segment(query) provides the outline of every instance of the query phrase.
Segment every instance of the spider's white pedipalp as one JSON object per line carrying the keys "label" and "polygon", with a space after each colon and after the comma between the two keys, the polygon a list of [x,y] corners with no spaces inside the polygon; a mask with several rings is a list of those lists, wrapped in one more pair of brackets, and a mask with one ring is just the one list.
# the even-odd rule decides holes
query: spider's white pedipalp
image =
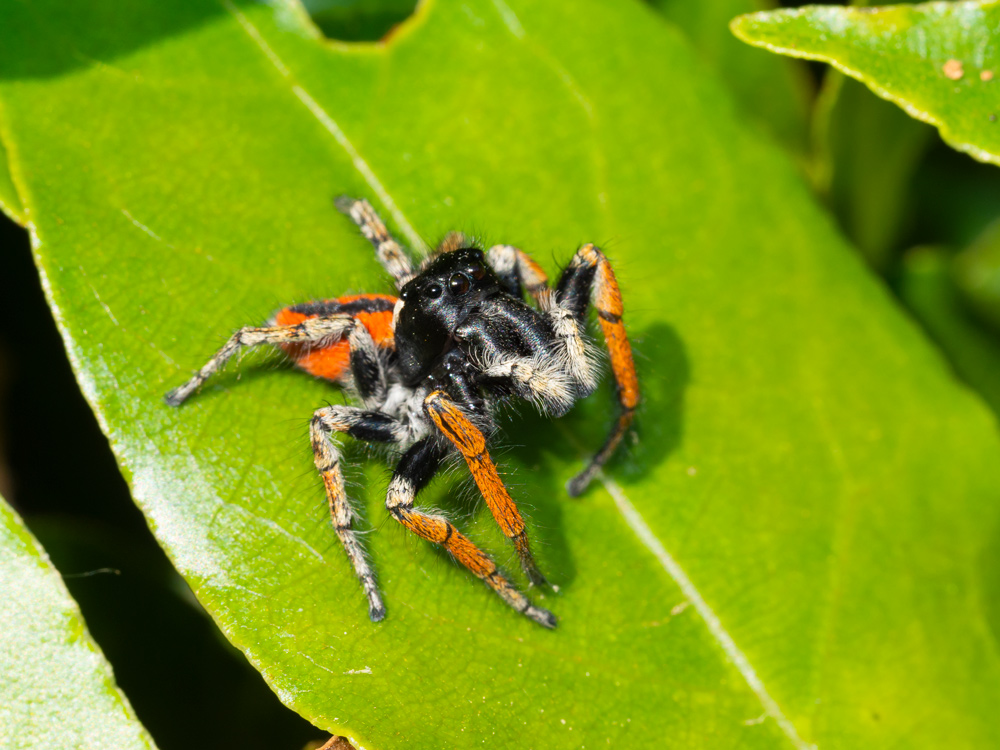
{"label": "spider's white pedipalp", "polygon": [[567,366],[568,358],[560,346],[528,356],[512,354],[481,354],[477,359],[483,378],[510,381],[518,396],[532,403],[540,413],[559,417],[567,412],[575,400],[576,388]]}
{"label": "spider's white pedipalp", "polygon": [[577,387],[576,398],[582,398],[589,395],[597,388],[598,372],[595,349],[581,332],[579,324],[570,307],[559,304],[551,291],[545,290],[539,297],[540,306],[552,323],[555,334],[565,354],[565,367]]}

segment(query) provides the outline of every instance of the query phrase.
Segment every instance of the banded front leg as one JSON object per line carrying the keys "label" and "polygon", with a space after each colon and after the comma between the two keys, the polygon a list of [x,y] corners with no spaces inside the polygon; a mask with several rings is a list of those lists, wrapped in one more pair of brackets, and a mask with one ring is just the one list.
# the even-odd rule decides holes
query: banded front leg
{"label": "banded front leg", "polygon": [[442,546],[451,553],[458,562],[488,585],[505,603],[544,627],[552,628],[556,627],[556,619],[551,612],[533,605],[499,570],[493,561],[446,518],[440,515],[426,513],[414,507],[415,496],[430,480],[439,468],[444,452],[433,438],[425,438],[412,446],[400,460],[387,492],[386,506],[391,515],[407,529],[423,539]]}
{"label": "banded front leg", "polygon": [[559,305],[572,311],[581,326],[585,324],[588,304],[592,302],[596,309],[599,323],[603,332],[616,384],[620,413],[604,444],[584,469],[566,484],[569,495],[576,496],[583,492],[600,469],[615,451],[631,424],[640,397],[637,377],[630,344],[623,323],[623,306],[620,291],[614,273],[608,260],[596,246],[587,243],[576,253],[561,277],[556,290],[556,298]]}
{"label": "banded front leg", "polygon": [[367,442],[398,443],[405,439],[405,430],[399,422],[381,413],[348,406],[328,406],[315,412],[310,424],[310,434],[315,465],[322,478],[334,527],[367,597],[371,621],[378,621],[384,618],[386,612],[377,585],[374,574],[354,526],[354,513],[346,494],[343,476],[340,465],[341,455],[337,445],[332,440],[333,433],[340,432]]}
{"label": "banded front leg", "polygon": [[523,298],[523,291],[527,291],[536,302],[540,302],[539,297],[548,287],[548,277],[538,263],[529,255],[518,248],[508,245],[496,245],[487,250],[487,261],[508,291],[519,300]]}
{"label": "banded front leg", "polygon": [[456,447],[466,461],[471,473],[493,516],[503,532],[513,543],[523,570],[533,584],[539,586],[547,584],[532,555],[525,525],[517,507],[500,478],[487,450],[484,435],[443,391],[437,390],[428,395],[424,402],[425,410],[441,434]]}

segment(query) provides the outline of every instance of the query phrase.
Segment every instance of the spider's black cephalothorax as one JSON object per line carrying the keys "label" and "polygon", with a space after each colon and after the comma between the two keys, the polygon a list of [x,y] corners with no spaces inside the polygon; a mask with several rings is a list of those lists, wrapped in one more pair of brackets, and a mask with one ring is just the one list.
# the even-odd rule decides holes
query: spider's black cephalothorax
{"label": "spider's black cephalothorax", "polygon": [[485,258],[481,250],[474,248],[462,248],[449,253],[440,255],[416,277],[402,287],[400,295],[401,305],[395,318],[395,346],[402,378],[408,385],[414,385],[429,372],[447,350],[454,347],[456,329],[479,311],[486,301],[502,294],[499,281],[493,272],[487,268]]}
{"label": "spider's black cephalothorax", "polygon": [[[532,556],[523,518],[499,477],[486,446],[496,405],[509,398],[527,399],[545,413],[558,417],[597,386],[593,347],[584,335],[588,308],[593,302],[608,348],[622,411],[606,442],[584,470],[567,485],[571,494],[579,495],[616,448],[630,425],[639,396],[630,346],[623,327],[621,296],[610,264],[598,248],[587,244],[576,253],[553,291],[542,269],[526,254],[511,246],[495,246],[486,253],[465,243],[461,235],[449,235],[435,254],[417,270],[365,200],[338,199],[337,206],[355,221],[400,289],[399,298],[371,293],[297,305],[279,310],[265,327],[242,328],[192,379],[167,395],[168,404],[179,405],[243,346],[278,344],[302,368],[315,375],[351,386],[365,406],[328,406],[315,411],[310,428],[315,463],[324,483],[335,528],[367,595],[371,619],[380,620],[386,614],[375,578],[354,525],[354,514],[346,495],[334,433],[339,431],[366,441],[398,445],[403,452],[387,491],[386,508],[408,530],[451,551],[455,559],[488,584],[508,604],[545,627],[555,627],[555,617],[546,610],[535,606],[500,572],[495,564],[445,517],[420,511],[413,503],[418,492],[430,481],[447,455],[456,451],[464,458],[497,523],[513,543],[523,569],[534,585],[546,584]],[[534,306],[525,303],[525,292],[534,300]]]}

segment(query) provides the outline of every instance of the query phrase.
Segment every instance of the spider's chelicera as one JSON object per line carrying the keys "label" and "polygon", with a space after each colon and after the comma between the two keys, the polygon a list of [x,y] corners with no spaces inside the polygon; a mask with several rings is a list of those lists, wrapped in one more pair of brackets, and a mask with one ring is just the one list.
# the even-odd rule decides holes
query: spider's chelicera
{"label": "spider's chelicera", "polygon": [[[167,403],[179,405],[242,348],[266,344],[278,345],[306,372],[350,387],[364,406],[329,406],[316,410],[309,426],[315,465],[323,480],[335,529],[366,594],[372,621],[382,620],[386,613],[374,574],[354,524],[354,514],[346,495],[334,433],[345,433],[364,441],[394,444],[403,452],[387,491],[386,506],[390,514],[411,532],[448,550],[456,560],[489,585],[507,604],[543,626],[554,627],[557,619],[548,611],[536,606],[503,575],[492,560],[442,515],[425,513],[413,505],[417,493],[429,482],[451,451],[462,455],[494,518],[514,546],[524,572],[535,586],[547,583],[534,561],[522,516],[502,482],[487,449],[487,438],[494,430],[493,412],[507,398],[527,399],[546,415],[559,416],[596,388],[595,350],[584,334],[589,305],[593,302],[606,341],[621,411],[604,445],[566,488],[571,495],[579,495],[618,446],[630,424],[640,396],[631,351],[622,322],[622,302],[612,267],[598,248],[587,243],[574,256],[553,290],[541,268],[524,252],[508,245],[495,246],[484,252],[453,232],[417,270],[366,201],[341,198],[335,203],[374,245],[379,261],[395,281],[400,295],[365,294],[290,306],[278,311],[264,327],[242,327],[196,375],[166,396]],[[525,302],[525,292],[534,300],[534,307]]]}

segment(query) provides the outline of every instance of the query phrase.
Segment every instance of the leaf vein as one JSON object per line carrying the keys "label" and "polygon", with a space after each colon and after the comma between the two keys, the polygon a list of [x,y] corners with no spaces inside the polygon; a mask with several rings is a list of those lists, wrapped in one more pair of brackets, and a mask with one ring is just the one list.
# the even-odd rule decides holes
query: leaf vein
{"label": "leaf vein", "polygon": [[221,4],[237,21],[248,35],[262,51],[280,74],[289,83],[292,92],[331,135],[348,156],[357,171],[377,196],[415,251],[426,253],[426,244],[405,217],[381,181],[357,150],[337,123],[321,105],[310,95],[308,91],[295,81],[289,69],[269,45],[251,21],[228,0],[221,0]]}
{"label": "leaf vein", "polygon": [[649,549],[679,587],[702,618],[711,634],[761,703],[767,715],[771,717],[797,750],[814,750],[815,746],[802,740],[795,726],[786,716],[770,694],[746,656],[740,649],[683,569],[666,549],[616,482],[602,474],[600,480],[614,500],[620,513],[645,546]]}

